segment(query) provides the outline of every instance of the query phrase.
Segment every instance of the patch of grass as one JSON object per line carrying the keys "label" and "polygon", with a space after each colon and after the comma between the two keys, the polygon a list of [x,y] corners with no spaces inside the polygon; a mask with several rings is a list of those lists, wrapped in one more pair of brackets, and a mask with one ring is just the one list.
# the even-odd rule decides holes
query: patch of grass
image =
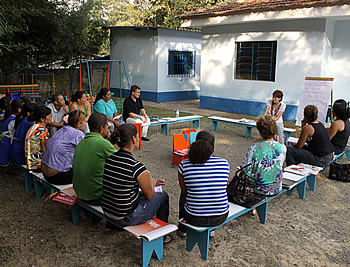
{"label": "patch of grass", "polygon": [[[158,116],[159,118],[168,117],[175,117],[175,111],[168,110],[156,108],[150,107],[146,107],[146,111],[148,116],[154,115],[152,116]],[[180,112],[180,116],[189,116],[193,114],[188,113]]]}

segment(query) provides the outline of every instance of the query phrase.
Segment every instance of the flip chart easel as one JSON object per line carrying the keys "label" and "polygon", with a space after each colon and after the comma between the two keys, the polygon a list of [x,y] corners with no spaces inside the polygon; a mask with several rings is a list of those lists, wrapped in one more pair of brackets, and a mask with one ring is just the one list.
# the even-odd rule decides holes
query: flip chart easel
{"label": "flip chart easel", "polygon": [[304,82],[304,86],[301,95],[297,112],[296,118],[297,134],[299,133],[298,129],[301,125],[301,121],[303,118],[303,113],[305,106],[310,105],[315,105],[318,109],[318,119],[321,123],[325,123],[327,115],[328,110],[328,106],[332,98],[332,92],[334,78],[312,77],[306,77]]}

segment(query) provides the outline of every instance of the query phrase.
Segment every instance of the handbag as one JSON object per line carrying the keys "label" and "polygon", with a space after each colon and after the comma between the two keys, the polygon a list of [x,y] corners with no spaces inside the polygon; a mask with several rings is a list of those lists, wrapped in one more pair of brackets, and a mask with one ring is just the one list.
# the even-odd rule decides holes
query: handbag
{"label": "handbag", "polygon": [[346,164],[332,163],[331,165],[330,163],[330,168],[328,177],[329,179],[341,181],[346,182],[350,182],[350,164]]}
{"label": "handbag", "polygon": [[230,183],[228,184],[227,189],[227,194],[229,202],[232,202],[239,205],[246,207],[252,207],[258,203],[265,198],[263,195],[258,196],[254,193],[254,189],[259,187],[251,183],[249,177],[244,169],[252,164],[249,164],[242,167],[236,171],[234,176]]}

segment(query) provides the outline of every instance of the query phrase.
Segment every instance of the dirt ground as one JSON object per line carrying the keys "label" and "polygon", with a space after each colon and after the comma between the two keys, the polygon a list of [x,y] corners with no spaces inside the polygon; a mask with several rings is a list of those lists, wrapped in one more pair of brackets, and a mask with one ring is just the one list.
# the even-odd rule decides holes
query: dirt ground
{"label": "dirt ground", "polygon": [[[152,257],[149,266],[332,266],[350,266],[350,183],[342,183],[327,179],[324,174],[319,174],[317,178],[316,191],[312,192],[307,188],[305,200],[300,200],[296,192],[289,196],[284,194],[274,199],[269,203],[267,225],[260,224],[258,218],[244,215],[216,229],[215,237],[210,240],[209,260],[205,261],[201,257],[197,246],[192,252],[185,251],[185,240],[175,234],[172,242],[164,247],[164,257],[159,261]],[[106,230],[104,221],[95,223],[82,214],[78,225],[71,224],[71,212],[69,207],[47,199],[47,193],[39,200],[35,200],[34,191],[25,192],[23,172],[10,167],[8,172],[0,171],[0,266],[138,266],[141,262],[141,242],[125,231]],[[177,168],[171,165],[172,135],[179,133],[184,129],[192,127],[191,122],[178,125],[170,125],[170,136],[162,135],[159,127],[152,127],[149,132],[150,142],[142,142],[142,149],[135,153],[136,158],[143,162],[154,177],[167,180],[164,188],[170,196],[170,223],[177,223],[179,188],[177,184]],[[243,157],[251,144],[259,140],[257,130],[253,130],[253,137],[245,139],[243,127],[220,124],[216,133],[216,155],[227,159],[233,169],[240,164]],[[199,101],[184,101],[169,103],[145,103],[147,109],[154,112],[158,109],[167,109],[174,113],[178,107],[183,112],[206,116],[215,115],[230,117],[250,117],[240,115],[199,109]],[[210,130],[210,121],[204,118],[201,122],[201,129]],[[286,122],[288,127],[293,127],[292,122]]]}

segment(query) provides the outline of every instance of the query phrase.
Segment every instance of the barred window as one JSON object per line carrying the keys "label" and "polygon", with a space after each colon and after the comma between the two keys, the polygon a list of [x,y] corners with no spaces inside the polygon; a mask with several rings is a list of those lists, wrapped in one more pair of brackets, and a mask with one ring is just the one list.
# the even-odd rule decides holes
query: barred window
{"label": "barred window", "polygon": [[276,60],[277,41],[261,41],[259,42],[236,42],[236,58],[235,79],[252,80],[271,81],[275,82]]}
{"label": "barred window", "polygon": [[174,77],[193,76],[195,75],[195,52],[191,51],[186,51],[168,50],[168,76]]}

